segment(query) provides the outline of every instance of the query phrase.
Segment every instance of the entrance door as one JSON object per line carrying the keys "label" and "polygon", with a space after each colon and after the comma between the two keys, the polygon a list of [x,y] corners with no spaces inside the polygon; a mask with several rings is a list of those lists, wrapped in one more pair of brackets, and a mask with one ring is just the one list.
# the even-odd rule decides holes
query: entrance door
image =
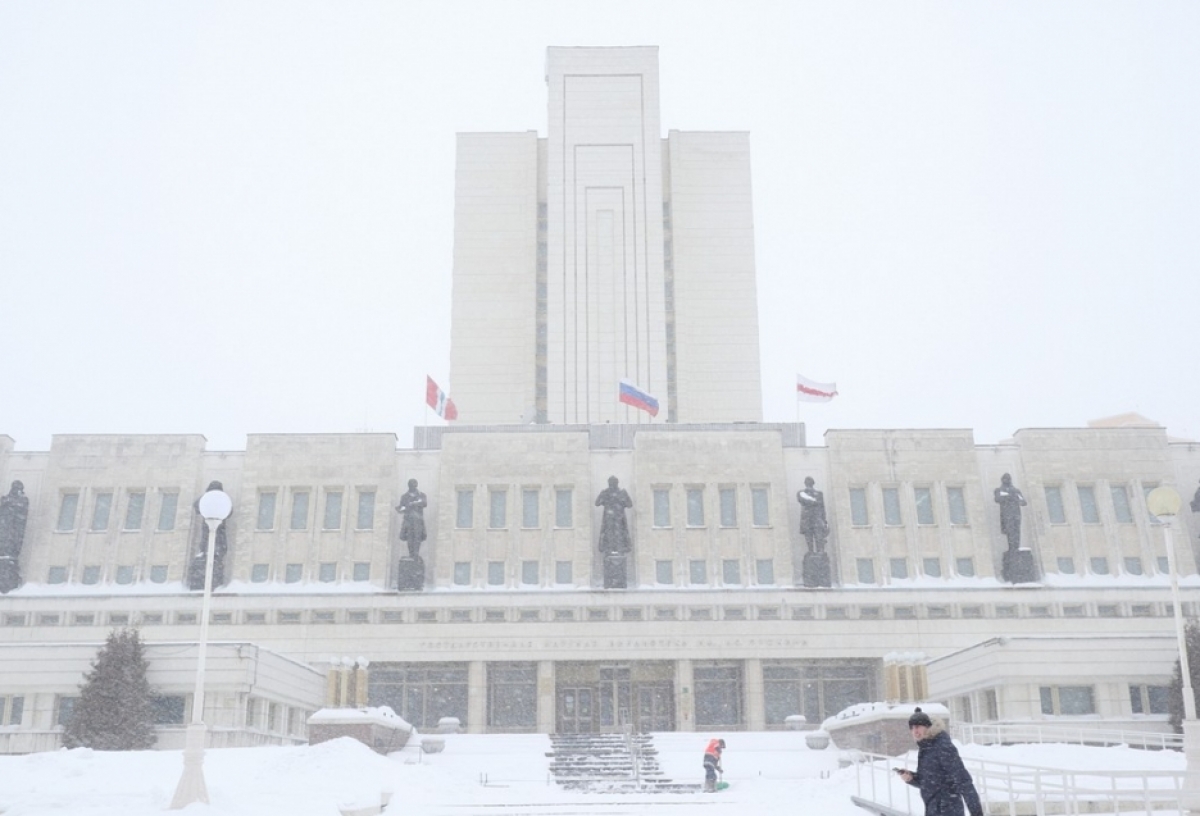
{"label": "entrance door", "polygon": [[585,687],[560,688],[558,695],[558,733],[592,733],[594,729],[594,689]]}
{"label": "entrance door", "polygon": [[643,685],[639,686],[637,696],[637,727],[639,732],[658,731],[675,731],[673,690],[670,683]]}

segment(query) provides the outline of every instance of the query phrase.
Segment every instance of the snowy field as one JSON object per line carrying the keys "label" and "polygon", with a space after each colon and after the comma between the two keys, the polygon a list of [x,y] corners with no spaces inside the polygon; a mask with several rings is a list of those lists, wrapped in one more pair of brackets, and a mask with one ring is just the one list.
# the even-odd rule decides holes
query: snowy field
{"label": "snowy field", "polygon": [[[732,786],[719,794],[590,794],[562,791],[548,779],[550,741],[546,735],[449,735],[444,753],[422,755],[414,746],[384,758],[351,739],[342,739],[311,747],[208,750],[204,769],[212,804],[195,804],[182,811],[190,816],[338,816],[339,809],[378,803],[381,791],[392,791],[389,815],[459,816],[535,814],[539,816],[637,814],[653,810],[674,816],[723,816],[750,813],[806,813],[824,816],[866,816],[849,801],[856,790],[855,767],[838,768],[838,750],[808,751],[801,732],[724,733],[727,743],[724,777]],[[161,751],[107,753],[78,749],[0,759],[0,811],[6,816],[148,816],[166,811],[181,773],[181,753]],[[999,747],[961,746],[963,757],[1082,770],[1183,770],[1180,753],[1053,745]],[[654,736],[662,771],[674,780],[701,783],[701,753],[710,734],[667,733]],[[915,754],[894,763],[915,766]]]}

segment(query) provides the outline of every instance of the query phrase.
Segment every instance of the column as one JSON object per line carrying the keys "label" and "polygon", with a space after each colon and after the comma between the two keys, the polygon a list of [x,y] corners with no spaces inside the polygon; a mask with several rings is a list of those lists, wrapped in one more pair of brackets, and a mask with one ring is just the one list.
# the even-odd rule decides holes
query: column
{"label": "column", "polygon": [[554,663],[550,661],[539,661],[537,665],[537,712],[536,719],[538,732],[548,734],[556,733],[556,688]]}
{"label": "column", "polygon": [[467,733],[478,734],[486,732],[486,711],[487,693],[486,664],[482,661],[471,661],[468,665],[468,688]]}
{"label": "column", "polygon": [[765,731],[765,695],[763,679],[762,660],[757,658],[746,659],[744,666],[744,698],[746,717],[746,725],[749,731]]}
{"label": "column", "polygon": [[687,732],[695,732],[695,708],[693,680],[693,661],[681,658],[676,664],[675,694],[676,704],[676,727],[678,731]]}

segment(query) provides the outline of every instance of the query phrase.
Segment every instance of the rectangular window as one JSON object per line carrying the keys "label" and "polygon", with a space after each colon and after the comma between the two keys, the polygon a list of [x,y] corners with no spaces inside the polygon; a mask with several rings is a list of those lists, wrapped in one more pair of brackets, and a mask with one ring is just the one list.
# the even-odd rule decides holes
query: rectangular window
{"label": "rectangular window", "polygon": [[689,560],[689,582],[694,585],[703,585],[708,583],[706,565],[705,560]]}
{"label": "rectangular window", "polygon": [[168,572],[168,567],[164,564],[159,565],[152,565],[150,568],[150,580],[152,583],[161,584],[167,582]]}
{"label": "rectangular window", "polygon": [[18,726],[22,724],[23,714],[24,696],[15,696],[11,698],[9,716],[7,722],[11,725]]}
{"label": "rectangular window", "polygon": [[109,521],[113,495],[110,491],[96,494],[95,500],[93,516],[90,529],[93,531],[103,531],[107,529]]}
{"label": "rectangular window", "polygon": [[60,696],[58,700],[56,722],[58,726],[63,727],[67,726],[71,721],[78,697]]}
{"label": "rectangular window", "polygon": [[1092,573],[1098,575],[1109,575],[1109,567],[1107,557],[1094,557],[1090,559]]}
{"label": "rectangular window", "polygon": [[757,584],[767,586],[775,584],[775,580],[773,566],[773,559],[757,559],[755,563],[756,567],[756,580]]}
{"label": "rectangular window", "polygon": [[488,584],[494,586],[504,585],[504,561],[489,561],[487,564],[487,570]]}
{"label": "rectangular window", "polygon": [[1132,523],[1133,521],[1128,491],[1125,485],[1110,485],[1115,517],[1118,523]]}
{"label": "rectangular window", "polygon": [[160,510],[157,527],[157,531],[169,531],[174,530],[178,503],[178,493],[162,493],[160,501]]}
{"label": "rectangular window", "polygon": [[117,584],[124,585],[132,584],[134,580],[134,567],[131,565],[118,565],[116,572],[115,581]]}
{"label": "rectangular window", "polygon": [[540,491],[536,488],[524,488],[522,491],[522,527],[526,529],[536,529],[540,526],[539,509],[539,503]]}
{"label": "rectangular window", "polygon": [[884,511],[884,525],[897,526],[902,524],[902,519],[899,498],[899,493],[897,488],[882,488]]}
{"label": "rectangular window", "polygon": [[269,570],[269,565],[265,563],[257,563],[252,565],[250,579],[252,583],[264,583],[268,580]]}
{"label": "rectangular window", "polygon": [[1055,689],[1058,699],[1058,709],[1056,713],[1064,715],[1087,715],[1094,714],[1095,710],[1092,686],[1060,686]]}
{"label": "rectangular window", "polygon": [[1066,523],[1065,510],[1060,486],[1049,485],[1045,487],[1045,494],[1047,506],[1047,510],[1049,522],[1055,524],[1062,524]]}
{"label": "rectangular window", "polygon": [[466,586],[471,584],[471,562],[455,562],[454,567],[453,584],[461,586]]}
{"label": "rectangular window", "polygon": [[658,528],[667,528],[671,526],[670,509],[670,495],[669,488],[654,488],[653,493],[653,525]]}
{"label": "rectangular window", "polygon": [[261,530],[270,530],[274,528],[274,523],[276,500],[276,493],[272,491],[259,493],[256,529]]}
{"label": "rectangular window", "polygon": [[79,493],[66,493],[62,495],[56,527],[56,531],[70,531],[75,529],[75,521],[78,509],[79,497]]}
{"label": "rectangular window", "polygon": [[687,526],[692,527],[704,527],[704,519],[703,489],[698,487],[686,488]]}
{"label": "rectangular window", "polygon": [[293,493],[293,500],[290,523],[290,529],[295,530],[303,530],[307,528],[307,522],[308,518],[310,493],[307,490]]}
{"label": "rectangular window", "polygon": [[82,583],[86,585],[94,585],[99,583],[101,571],[100,566],[96,565],[84,566],[82,579]]}
{"label": "rectangular window", "polygon": [[851,523],[855,526],[864,526],[868,525],[869,521],[868,509],[866,497],[866,492],[864,488],[850,488],[849,493],[851,512]]}
{"label": "rectangular window", "polygon": [[769,514],[769,500],[768,489],[765,487],[751,487],[752,521],[754,527],[766,527],[770,525]]}
{"label": "rectangular window", "polygon": [[722,580],[725,585],[737,585],[741,584],[740,568],[740,561],[736,559],[726,559],[722,561]]}
{"label": "rectangular window", "polygon": [[185,697],[181,695],[169,695],[163,696],[155,695],[151,697],[152,722],[156,725],[184,725],[185,703]]}
{"label": "rectangular window", "polygon": [[[1147,711],[1152,714],[1169,714],[1169,687],[1161,685],[1150,685],[1144,687],[1147,699]],[[14,698],[14,715],[18,714],[15,703],[22,698]]]}
{"label": "rectangular window", "polygon": [[374,518],[376,493],[372,490],[359,490],[358,495],[356,522],[356,530],[372,530],[374,527]]}
{"label": "rectangular window", "polygon": [[876,580],[873,559],[867,558],[858,558],[856,562],[858,582],[862,584],[875,584]]}
{"label": "rectangular window", "polygon": [[923,571],[926,576],[931,577],[941,577],[941,570],[940,559],[936,558],[923,558]]}
{"label": "rectangular window", "polygon": [[969,557],[961,557],[956,559],[956,570],[958,575],[964,577],[972,577],[976,576],[973,558]]}
{"label": "rectangular window", "polygon": [[1165,575],[1169,575],[1170,571],[1168,557],[1164,556],[1158,556],[1156,560],[1158,572]]}
{"label": "rectangular window", "polygon": [[736,489],[732,487],[723,487],[718,490],[720,510],[720,523],[722,527],[737,527],[736,499]]}
{"label": "rectangular window", "polygon": [[[1157,483],[1149,482],[1143,484],[1143,498],[1147,497],[1155,488],[1159,486]],[[1160,519],[1149,511],[1147,507],[1147,513],[1150,523],[1155,524],[1160,523]]]}
{"label": "rectangular window", "polygon": [[892,558],[889,560],[890,568],[890,574],[893,579],[904,579],[908,577],[908,573],[907,562],[905,558]]}
{"label": "rectangular window", "polygon": [[1143,575],[1143,565],[1141,559],[1138,557],[1125,557],[1124,564],[1126,573],[1138,576]]}
{"label": "rectangular window", "polygon": [[569,585],[573,583],[573,565],[571,561],[567,560],[556,561],[555,566],[555,583],[561,585]]}
{"label": "rectangular window", "polygon": [[285,566],[285,583],[299,583],[302,578],[303,569],[302,564],[296,563],[292,563]]}
{"label": "rectangular window", "polygon": [[370,580],[370,562],[355,562],[353,565],[353,581],[358,582],[365,582]]}
{"label": "rectangular window", "polygon": [[326,498],[323,525],[323,530],[335,530],[340,529],[342,517],[342,507],[343,493],[340,491],[327,491],[325,497]]}
{"label": "rectangular window", "polygon": [[917,523],[921,525],[932,525],[935,523],[931,492],[930,488],[924,487],[917,487],[913,489],[916,508]]}
{"label": "rectangular window", "polygon": [[573,527],[573,492],[571,488],[555,488],[555,528],[565,529]]}
{"label": "rectangular window", "polygon": [[669,560],[658,560],[655,562],[656,572],[656,583],[665,585],[669,585],[673,583],[673,562]]}
{"label": "rectangular window", "polygon": [[128,501],[123,529],[129,531],[141,530],[143,520],[146,494],[143,492],[134,492],[128,494]]}
{"label": "rectangular window", "polygon": [[507,491],[504,489],[496,489],[494,488],[489,490],[489,529],[504,529],[507,523],[506,518],[506,503]]}
{"label": "rectangular window", "polygon": [[537,585],[539,582],[539,575],[538,562],[534,560],[526,560],[521,562],[521,578],[522,584],[529,585]]}
{"label": "rectangular window", "polygon": [[1062,574],[1075,574],[1075,565],[1072,557],[1058,557],[1057,560],[1058,571]]}
{"label": "rectangular window", "polygon": [[1094,489],[1092,485],[1079,485],[1078,490],[1082,519],[1084,523],[1094,524],[1100,522]]}
{"label": "rectangular window", "polygon": [[965,501],[964,487],[947,487],[947,498],[950,523],[954,525],[964,525],[968,524],[968,519]]}
{"label": "rectangular window", "polygon": [[336,563],[325,562],[319,564],[318,581],[325,583],[332,583],[336,581],[336,577],[337,567]]}
{"label": "rectangular window", "polygon": [[460,529],[469,529],[473,527],[473,502],[474,490],[471,488],[458,488],[456,492],[456,527]]}
{"label": "rectangular window", "polygon": [[52,566],[49,568],[47,582],[50,584],[61,584],[66,582],[67,576],[67,568],[64,566]]}

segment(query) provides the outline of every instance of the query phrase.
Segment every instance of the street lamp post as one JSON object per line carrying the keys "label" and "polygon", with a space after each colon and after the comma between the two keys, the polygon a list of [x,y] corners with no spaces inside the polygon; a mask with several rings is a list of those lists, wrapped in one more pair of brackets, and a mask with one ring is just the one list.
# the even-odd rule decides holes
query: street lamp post
{"label": "street lamp post", "polygon": [[197,507],[208,528],[205,571],[198,649],[197,668],[191,722],[187,728],[185,748],[183,753],[184,770],[171,803],[171,809],[181,809],[194,802],[209,802],[203,773],[206,727],[203,720],[205,670],[217,529],[230,514],[233,505],[230,497],[220,489],[210,489],[200,498]]}
{"label": "street lamp post", "polygon": [[1147,506],[1150,513],[1162,521],[1172,596],[1172,603],[1181,671],[1182,693],[1184,707],[1183,730],[1186,767],[1183,789],[1183,807],[1192,814],[1200,814],[1200,725],[1197,721],[1195,697],[1192,685],[1185,633],[1185,629],[1179,590],[1178,569],[1173,538],[1173,525],[1181,505],[1181,498],[1176,490],[1167,486],[1159,486],[1147,495]]}

